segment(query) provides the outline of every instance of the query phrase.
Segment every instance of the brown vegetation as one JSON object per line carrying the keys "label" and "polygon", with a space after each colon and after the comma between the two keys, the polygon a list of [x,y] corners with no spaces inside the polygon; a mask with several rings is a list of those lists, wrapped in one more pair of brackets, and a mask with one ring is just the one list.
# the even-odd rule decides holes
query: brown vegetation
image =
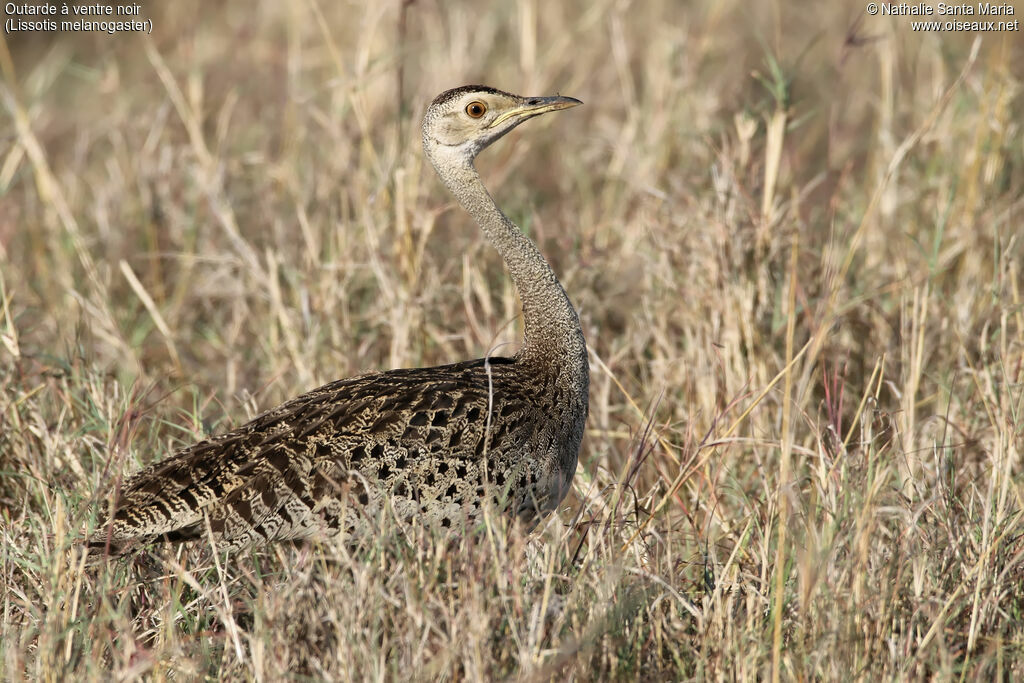
{"label": "brown vegetation", "polygon": [[[0,642],[6,679],[69,679],[117,677],[499,679],[887,679],[1021,679],[1024,642],[1024,316],[1021,287],[1024,174],[1020,34],[916,33],[907,18],[865,16],[863,4],[680,3],[675,0],[557,3],[306,3],[167,3],[144,6],[153,34],[3,35],[0,139]],[[377,542],[353,549],[329,543],[267,548],[225,561],[196,546],[84,569],[80,542],[125,474],[325,381],[366,371],[469,359],[518,337],[515,297],[500,262],[422,161],[417,121],[434,93],[473,81],[531,95],[559,92],[584,100],[571,122],[540,119],[495,145],[478,165],[501,206],[540,244],[580,312],[592,355],[591,414],[570,505],[530,539],[493,518],[458,545],[383,521]]]}

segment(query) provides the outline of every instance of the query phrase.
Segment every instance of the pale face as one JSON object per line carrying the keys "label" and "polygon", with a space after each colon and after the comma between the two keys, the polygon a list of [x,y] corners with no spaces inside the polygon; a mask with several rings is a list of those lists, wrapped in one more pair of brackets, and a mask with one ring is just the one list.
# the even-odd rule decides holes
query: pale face
{"label": "pale face", "polygon": [[542,97],[526,98],[481,86],[468,86],[444,92],[430,105],[424,118],[424,143],[429,152],[440,152],[447,156],[456,156],[471,160],[484,148],[524,121],[540,114],[577,105],[580,101],[564,97]]}
{"label": "pale face", "polygon": [[519,123],[512,117],[505,118],[504,125],[495,126],[498,117],[519,107],[522,99],[506,93],[477,91],[464,93],[440,105],[432,105],[435,115],[430,128],[430,134],[438,143],[448,146],[459,146],[465,143],[485,139],[491,141]]}

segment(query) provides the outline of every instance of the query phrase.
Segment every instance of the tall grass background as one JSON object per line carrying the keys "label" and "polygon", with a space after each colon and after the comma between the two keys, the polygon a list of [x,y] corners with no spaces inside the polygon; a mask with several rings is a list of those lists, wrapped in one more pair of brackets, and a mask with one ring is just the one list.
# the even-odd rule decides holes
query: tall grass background
{"label": "tall grass background", "polygon": [[[640,1],[461,3],[428,2],[185,2],[143,4],[153,34],[4,34],[0,49],[0,633],[4,679],[628,679],[1010,680],[1024,677],[1024,545],[1022,225],[1024,218],[1024,44],[1019,33],[917,33],[907,18],[867,16],[863,4]],[[86,568],[79,544],[130,472],[330,379],[387,368],[439,364],[513,349],[521,326],[514,292],[500,261],[422,161],[418,124],[427,102],[443,89],[475,81],[528,95],[572,94],[586,106],[531,121],[484,153],[477,164],[498,202],[547,255],[581,314],[592,365],[590,416],[573,492],[557,515],[529,537],[496,516],[454,541],[381,519],[379,535],[353,548],[332,542],[264,548],[226,559],[197,543]]]}

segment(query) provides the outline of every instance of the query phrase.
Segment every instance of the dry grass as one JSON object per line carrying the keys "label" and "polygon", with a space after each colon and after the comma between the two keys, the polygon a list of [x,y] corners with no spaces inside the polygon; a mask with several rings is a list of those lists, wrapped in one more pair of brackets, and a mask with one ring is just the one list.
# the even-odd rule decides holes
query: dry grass
{"label": "dry grass", "polygon": [[[673,0],[548,3],[524,0],[473,10],[470,3],[411,2],[382,3],[172,3],[144,8],[156,27],[151,37],[5,35],[0,129],[0,586],[0,645],[7,679],[156,678],[501,679],[1020,679],[1024,663],[1024,309],[1021,304],[1024,162],[1021,34],[913,34],[906,19],[865,17],[862,4],[679,3]],[[516,301],[500,263],[421,161],[417,123],[425,103],[442,88],[480,81],[519,92],[572,94],[588,106],[532,122],[485,154],[479,164],[499,203],[541,244],[580,310],[592,352],[591,416],[571,504],[537,536],[524,539],[495,519],[454,545],[382,520],[380,538],[365,547],[275,547],[226,561],[198,548],[153,553],[86,571],[76,544],[123,475],[325,380],[366,371],[474,358],[517,334]]]}

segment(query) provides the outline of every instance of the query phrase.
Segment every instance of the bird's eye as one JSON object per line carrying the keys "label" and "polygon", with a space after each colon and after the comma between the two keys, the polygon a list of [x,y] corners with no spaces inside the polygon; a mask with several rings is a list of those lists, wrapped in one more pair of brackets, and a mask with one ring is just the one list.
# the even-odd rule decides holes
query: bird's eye
{"label": "bird's eye", "polygon": [[485,103],[478,101],[474,101],[467,105],[465,110],[468,115],[473,118],[479,118],[483,116],[487,109]]}

